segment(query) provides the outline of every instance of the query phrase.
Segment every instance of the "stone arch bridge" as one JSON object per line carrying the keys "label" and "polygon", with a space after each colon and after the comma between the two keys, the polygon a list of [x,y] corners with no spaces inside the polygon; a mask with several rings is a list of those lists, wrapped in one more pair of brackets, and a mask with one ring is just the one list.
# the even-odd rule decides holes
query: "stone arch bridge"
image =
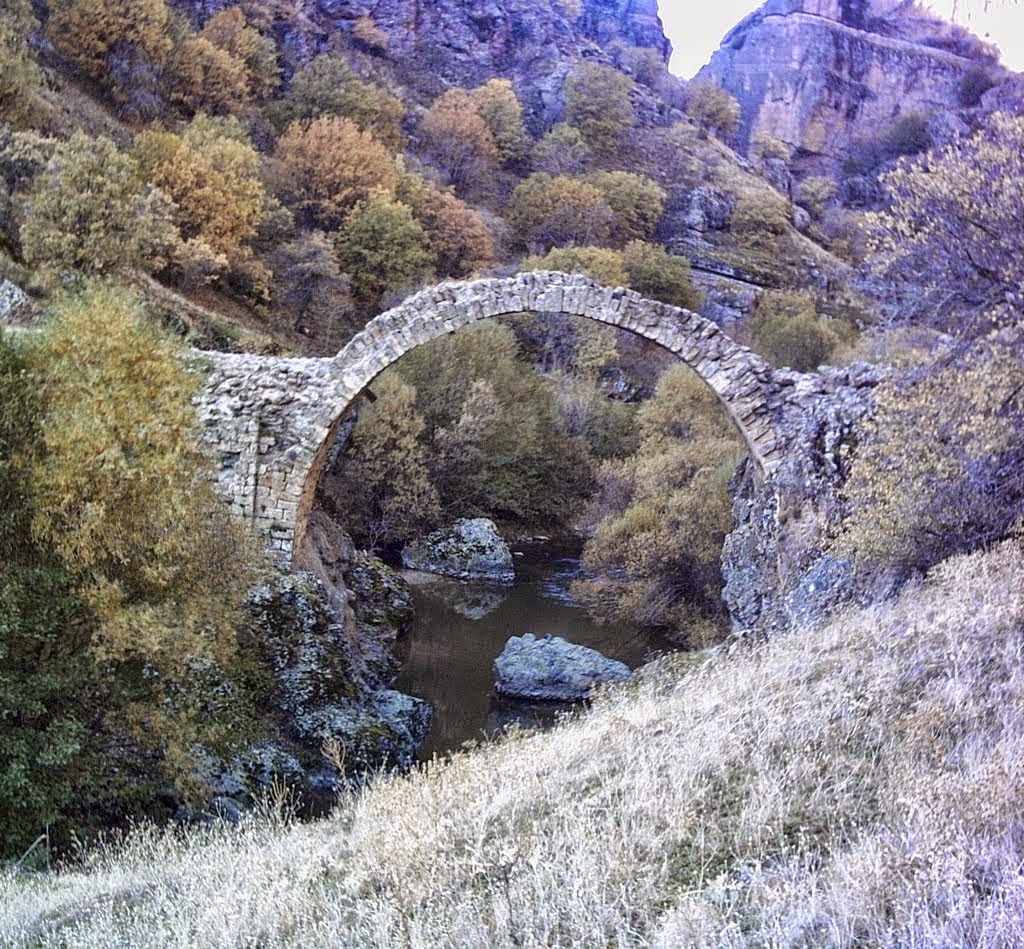
{"label": "stone arch bridge", "polygon": [[219,464],[215,485],[235,513],[262,531],[279,557],[288,563],[300,542],[324,464],[342,419],[375,377],[411,349],[475,321],[527,311],[571,314],[619,327],[656,342],[682,359],[712,388],[741,433],[760,472],[770,474],[785,453],[786,408],[802,374],[777,369],[728,337],[717,325],[693,312],[649,300],[630,290],[606,288],[586,278],[557,272],[532,272],[508,278],[446,283],[414,294],[399,305],[375,318],[333,358],[285,358],[203,352],[205,381],[196,401],[207,439]]}

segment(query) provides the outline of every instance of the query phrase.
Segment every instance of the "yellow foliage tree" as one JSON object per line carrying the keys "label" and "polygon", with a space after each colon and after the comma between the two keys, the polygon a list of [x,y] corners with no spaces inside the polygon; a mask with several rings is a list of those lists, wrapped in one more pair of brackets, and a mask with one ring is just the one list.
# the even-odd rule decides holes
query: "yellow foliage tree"
{"label": "yellow foliage tree", "polygon": [[145,177],[171,198],[175,205],[174,219],[183,240],[182,258],[207,254],[215,261],[220,258],[231,271],[250,279],[258,293],[264,291],[270,274],[255,258],[249,243],[257,234],[268,213],[268,197],[260,178],[261,160],[237,119],[199,115],[178,135],[167,132],[144,132],[137,137],[134,152]]}
{"label": "yellow foliage tree", "polygon": [[663,627],[697,645],[717,636],[721,617],[719,565],[723,540],[733,521],[727,482],[743,454],[741,439],[712,392],[688,367],[677,366],[662,374],[655,395],[637,414],[642,444],[631,459],[604,461],[598,472],[600,489],[587,518],[595,530],[584,551],[584,563],[598,578],[575,584],[574,591],[594,610],[608,616]]}
{"label": "yellow foliage tree", "polygon": [[293,122],[279,140],[275,154],[278,170],[278,192],[286,203],[295,209],[304,221],[332,229],[341,226],[356,204],[367,199],[372,191],[382,191],[393,195],[399,178],[389,151],[369,133],[361,130],[349,119],[336,116],[323,116],[305,125]]}
{"label": "yellow foliage tree", "polygon": [[498,157],[503,162],[509,162],[521,158],[525,153],[527,138],[523,123],[523,107],[509,80],[495,78],[475,89],[472,94],[477,111],[489,130],[495,145]]}
{"label": "yellow foliage tree", "polygon": [[482,185],[484,175],[499,162],[499,151],[491,131],[478,109],[473,95],[463,88],[454,88],[447,91],[435,100],[425,114],[418,128],[421,143],[450,184],[462,192]]}
{"label": "yellow foliage tree", "polygon": [[163,65],[171,51],[170,15],[164,0],[52,0],[47,31],[57,49],[72,60],[90,77],[101,80],[108,74],[108,56],[117,48],[130,47],[140,51],[155,66]]}

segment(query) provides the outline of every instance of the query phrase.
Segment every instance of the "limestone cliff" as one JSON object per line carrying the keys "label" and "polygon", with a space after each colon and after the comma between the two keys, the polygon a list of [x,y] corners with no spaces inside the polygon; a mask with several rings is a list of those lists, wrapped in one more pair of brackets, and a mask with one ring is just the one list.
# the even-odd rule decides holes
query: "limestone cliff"
{"label": "limestone cliff", "polygon": [[742,103],[741,151],[747,147],[756,134],[763,131],[795,147],[798,157],[841,162],[850,144],[858,138],[875,136],[906,112],[941,112],[957,107],[964,77],[981,66],[995,78],[1004,74],[987,46],[961,28],[924,13],[909,0],[770,0],[740,23],[727,36],[699,77],[721,84]]}

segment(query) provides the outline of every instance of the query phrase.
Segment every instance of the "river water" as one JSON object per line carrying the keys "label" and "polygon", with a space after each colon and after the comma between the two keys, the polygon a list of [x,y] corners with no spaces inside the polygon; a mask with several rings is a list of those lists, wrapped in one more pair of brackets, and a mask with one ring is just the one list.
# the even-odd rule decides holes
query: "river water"
{"label": "river water", "polygon": [[494,693],[494,662],[510,636],[531,632],[539,635],[550,633],[595,649],[634,668],[674,647],[659,634],[622,624],[599,624],[570,597],[569,584],[580,572],[578,540],[530,542],[514,548],[517,580],[510,586],[463,584],[421,574],[413,576],[417,617],[397,648],[403,670],[392,687],[427,700],[434,712],[432,730],[418,753],[422,761],[456,748],[468,740],[489,738],[514,721],[531,727],[551,723],[563,707],[546,703],[526,703],[500,699]]}

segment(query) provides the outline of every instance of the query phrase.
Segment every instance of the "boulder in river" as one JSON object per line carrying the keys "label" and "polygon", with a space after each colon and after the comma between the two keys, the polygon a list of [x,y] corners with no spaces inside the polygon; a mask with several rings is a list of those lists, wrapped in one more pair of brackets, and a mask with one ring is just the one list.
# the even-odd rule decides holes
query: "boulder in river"
{"label": "boulder in river", "polygon": [[550,635],[538,637],[529,632],[521,637],[511,637],[495,663],[496,687],[499,694],[527,699],[570,702],[587,698],[594,686],[605,683],[627,680],[631,674],[629,668],[623,663],[610,659],[593,649]]}
{"label": "boulder in river", "polygon": [[462,580],[471,580],[510,584],[514,579],[513,559],[508,546],[499,535],[493,522],[487,518],[459,519],[450,529],[440,530],[407,545],[402,552],[402,563],[406,568],[423,571]]}

